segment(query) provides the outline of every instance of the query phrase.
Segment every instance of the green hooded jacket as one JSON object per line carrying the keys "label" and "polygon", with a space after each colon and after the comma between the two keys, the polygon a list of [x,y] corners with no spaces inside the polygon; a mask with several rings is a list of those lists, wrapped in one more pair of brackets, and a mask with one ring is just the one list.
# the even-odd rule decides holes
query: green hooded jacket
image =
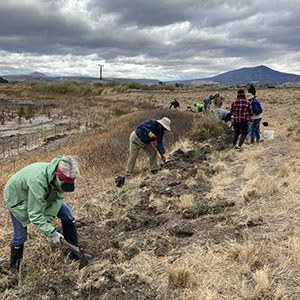
{"label": "green hooded jacket", "polygon": [[58,213],[64,201],[64,193],[55,187],[52,182],[55,176],[54,172],[62,156],[61,155],[54,158],[50,163],[42,162],[33,163],[25,167],[16,173],[9,179],[4,188],[4,200],[10,211],[14,216],[24,227],[31,223],[38,227],[43,232],[49,237],[51,233],[55,228],[51,223]]}

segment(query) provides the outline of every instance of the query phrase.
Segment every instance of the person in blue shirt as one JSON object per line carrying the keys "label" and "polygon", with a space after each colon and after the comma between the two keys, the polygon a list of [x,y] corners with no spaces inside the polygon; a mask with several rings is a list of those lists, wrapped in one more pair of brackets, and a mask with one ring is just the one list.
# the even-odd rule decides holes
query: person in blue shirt
{"label": "person in blue shirt", "polygon": [[166,161],[165,155],[165,151],[163,143],[164,131],[170,131],[171,120],[166,117],[162,117],[164,118],[158,120],[152,119],[147,120],[142,123],[130,134],[129,141],[129,157],[127,165],[126,176],[128,178],[132,178],[136,160],[141,149],[145,151],[149,158],[150,168],[151,173],[155,174],[158,170],[157,159],[157,152],[159,152],[163,161]]}
{"label": "person in blue shirt", "polygon": [[212,103],[212,99],[214,99],[214,96],[212,95],[209,96],[203,99],[203,103],[204,105],[203,110],[205,113],[209,112],[211,103]]}

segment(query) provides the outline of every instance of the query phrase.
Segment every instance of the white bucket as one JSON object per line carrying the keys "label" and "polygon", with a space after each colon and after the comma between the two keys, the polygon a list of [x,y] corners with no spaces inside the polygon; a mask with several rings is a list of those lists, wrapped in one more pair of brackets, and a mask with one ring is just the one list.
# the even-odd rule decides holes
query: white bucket
{"label": "white bucket", "polygon": [[267,140],[273,140],[274,138],[274,130],[264,130],[264,139]]}

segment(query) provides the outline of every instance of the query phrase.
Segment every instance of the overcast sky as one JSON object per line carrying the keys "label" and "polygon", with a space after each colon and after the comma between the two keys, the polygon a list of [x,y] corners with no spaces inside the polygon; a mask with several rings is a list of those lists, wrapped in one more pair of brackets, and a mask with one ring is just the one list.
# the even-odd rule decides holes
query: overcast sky
{"label": "overcast sky", "polygon": [[149,78],[162,80],[191,79],[210,77],[235,69],[264,65],[281,72],[300,74],[300,0],[114,0],[0,0],[0,76],[19,74],[25,74],[36,71],[52,75],[83,75],[99,77],[99,64],[103,65],[103,77]]}

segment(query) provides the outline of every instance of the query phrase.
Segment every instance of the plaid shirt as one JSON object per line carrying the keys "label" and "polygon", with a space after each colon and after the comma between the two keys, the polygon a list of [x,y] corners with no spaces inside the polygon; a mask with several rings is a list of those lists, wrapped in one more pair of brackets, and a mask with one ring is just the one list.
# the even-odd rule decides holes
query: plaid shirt
{"label": "plaid shirt", "polygon": [[246,99],[240,98],[238,98],[232,102],[231,107],[232,121],[235,123],[239,123],[249,121],[251,120],[252,113],[253,115],[251,103]]}

